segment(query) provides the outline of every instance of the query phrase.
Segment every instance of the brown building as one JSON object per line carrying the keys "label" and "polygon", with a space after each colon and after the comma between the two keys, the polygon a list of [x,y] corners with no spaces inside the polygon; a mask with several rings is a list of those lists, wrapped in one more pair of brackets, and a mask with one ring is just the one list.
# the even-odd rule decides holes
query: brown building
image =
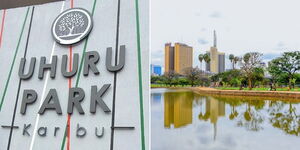
{"label": "brown building", "polygon": [[185,74],[185,69],[193,66],[193,48],[185,44],[179,43],[175,43],[175,45],[173,47],[171,43],[167,43],[166,45],[165,43],[165,72],[175,71],[177,73],[181,74]]}

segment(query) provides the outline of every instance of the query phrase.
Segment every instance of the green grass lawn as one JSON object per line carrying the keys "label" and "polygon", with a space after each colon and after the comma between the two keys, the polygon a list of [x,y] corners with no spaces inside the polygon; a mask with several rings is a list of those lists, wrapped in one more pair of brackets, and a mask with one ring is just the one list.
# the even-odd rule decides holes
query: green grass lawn
{"label": "green grass lawn", "polygon": [[[239,87],[218,87],[215,89],[226,90],[239,90]],[[271,89],[269,88],[254,88],[251,90],[256,91],[268,91]],[[277,88],[277,91],[288,91],[288,88]],[[300,88],[296,88],[291,90],[289,91],[300,91]],[[242,90],[249,90],[249,88],[245,88]]]}

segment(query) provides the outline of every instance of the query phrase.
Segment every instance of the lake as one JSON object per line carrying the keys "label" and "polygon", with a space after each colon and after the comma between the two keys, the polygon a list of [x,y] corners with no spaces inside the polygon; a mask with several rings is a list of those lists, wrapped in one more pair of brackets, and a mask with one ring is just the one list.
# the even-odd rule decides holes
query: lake
{"label": "lake", "polygon": [[267,98],[236,97],[210,96],[200,95],[188,90],[170,89],[159,88],[155,89],[151,89],[151,142],[152,150],[300,150],[300,103],[298,102],[285,100],[285,101]]}

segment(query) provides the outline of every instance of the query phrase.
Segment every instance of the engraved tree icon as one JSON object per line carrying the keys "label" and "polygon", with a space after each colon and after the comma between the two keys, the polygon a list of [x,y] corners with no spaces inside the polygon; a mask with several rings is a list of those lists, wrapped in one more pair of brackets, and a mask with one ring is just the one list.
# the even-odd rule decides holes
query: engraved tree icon
{"label": "engraved tree icon", "polygon": [[[76,13],[72,12],[74,13],[70,13],[63,17],[59,22],[59,31],[63,32],[62,33],[62,36],[66,36],[66,37],[75,35],[79,34],[81,34],[76,31],[77,28],[85,26],[84,25],[84,20],[82,15],[78,13],[74,12]],[[75,29],[75,34],[74,32]],[[66,32],[67,31],[69,32]]]}

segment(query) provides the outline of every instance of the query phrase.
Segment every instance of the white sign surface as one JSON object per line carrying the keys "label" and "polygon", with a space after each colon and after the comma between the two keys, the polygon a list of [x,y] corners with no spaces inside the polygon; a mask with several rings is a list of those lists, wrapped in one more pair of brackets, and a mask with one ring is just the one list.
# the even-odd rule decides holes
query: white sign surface
{"label": "white sign surface", "polygon": [[[0,27],[1,31],[0,58],[0,149],[21,150],[65,150],[92,150],[96,149],[109,150],[141,150],[148,149],[148,131],[149,91],[149,85],[148,12],[148,1],[132,0],[69,0],[65,1],[5,10],[0,10]],[[54,20],[60,13],[73,7],[86,9],[93,17],[93,27],[89,35],[74,45],[61,45],[56,42],[51,33],[51,28]],[[68,115],[69,92],[71,88],[81,88],[85,94],[84,98],[80,103],[85,114],[80,114],[77,108],[73,107],[73,113]],[[92,86],[96,86],[98,91],[106,84],[111,84],[101,97],[111,112],[104,112],[100,104],[96,104],[96,113],[91,113],[91,100]],[[119,64],[120,46],[125,46],[125,62],[123,68],[115,72],[109,71],[106,64],[107,49],[112,48],[112,64],[115,65],[115,55],[118,54],[116,64]],[[62,114],[58,114],[54,109],[46,109],[43,114],[39,114],[39,110],[54,88],[56,92]],[[93,51],[99,54],[99,60],[95,63],[99,73],[94,73],[91,68],[87,76],[83,76],[85,64],[84,59],[86,54]],[[61,72],[62,68],[63,54],[68,56],[67,69],[73,68],[72,63],[76,58],[74,54],[79,54],[78,72],[71,78],[64,77]],[[57,61],[55,78],[50,78],[51,70],[45,70],[43,80],[38,77],[42,57],[46,57],[46,63],[53,63],[53,56],[57,56]],[[22,57],[26,59],[24,73],[28,72],[31,58],[36,58],[33,75],[28,80],[22,80],[18,74]],[[24,101],[24,93],[28,89],[36,92],[37,96],[35,101],[26,105],[26,114],[21,114],[21,106]],[[51,105],[55,102],[51,98]]]}

